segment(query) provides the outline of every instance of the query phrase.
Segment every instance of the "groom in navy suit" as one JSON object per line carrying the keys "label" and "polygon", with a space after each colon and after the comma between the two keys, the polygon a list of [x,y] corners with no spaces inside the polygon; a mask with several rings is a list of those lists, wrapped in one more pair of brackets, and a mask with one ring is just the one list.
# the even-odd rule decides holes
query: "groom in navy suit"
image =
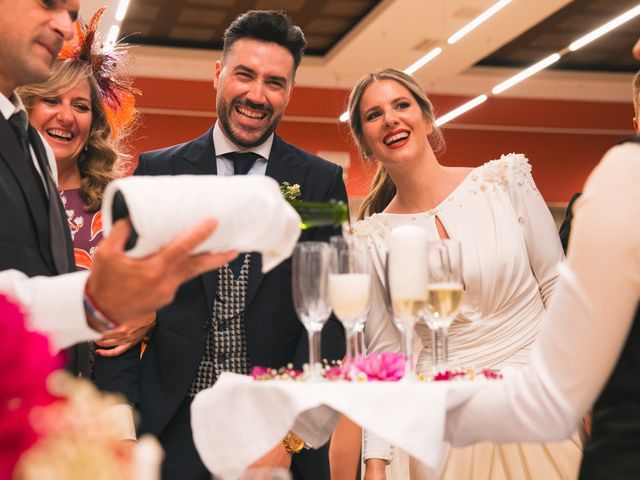
{"label": "groom in navy suit", "polygon": [[[203,275],[183,285],[171,305],[158,312],[157,324],[140,364],[139,390],[126,392],[142,412],[141,430],[158,436],[166,452],[162,479],[210,479],[193,445],[189,409],[194,394],[212,385],[223,370],[248,374],[252,365],[279,368],[292,362],[298,369],[308,358],[308,345],[305,331],[294,311],[291,288],[291,259],[287,260],[265,275],[261,274],[261,259],[258,253],[244,253],[227,267]],[[333,199],[347,201],[341,168],[287,143],[275,133],[291,95],[296,71],[306,44],[302,31],[279,12],[251,11],[237,18],[225,33],[222,59],[216,63],[214,85],[216,89],[217,122],[199,138],[180,145],[142,154],[135,175],[211,174],[224,175],[242,174],[271,176],[279,183],[299,184],[303,200],[326,201]],[[260,466],[290,467],[294,478],[330,479],[327,448],[292,453],[286,441],[261,460]],[[324,327],[322,339],[322,356],[328,359],[341,359],[344,353],[344,333],[340,324],[332,317]],[[325,240],[339,232],[333,228],[318,228],[303,232],[301,240]],[[136,348],[133,353],[109,361],[135,360]],[[134,372],[136,367],[132,364],[127,371]],[[117,382],[125,382],[121,374]]]}

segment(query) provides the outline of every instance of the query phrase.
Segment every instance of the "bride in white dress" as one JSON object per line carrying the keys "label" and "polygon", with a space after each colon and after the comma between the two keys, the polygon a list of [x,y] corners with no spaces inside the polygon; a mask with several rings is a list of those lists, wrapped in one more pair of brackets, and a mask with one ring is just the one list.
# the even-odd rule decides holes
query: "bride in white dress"
{"label": "bride in white dress", "polygon": [[[556,266],[563,256],[553,220],[531,176],[531,166],[523,155],[510,154],[476,168],[447,167],[439,164],[435,153],[442,145],[442,138],[435,125],[432,105],[420,87],[412,78],[397,70],[386,69],[362,78],[352,91],[349,102],[350,122],[353,135],[365,158],[376,160],[379,166],[372,191],[363,204],[363,213],[370,216],[354,225],[354,232],[368,239],[378,276],[378,290],[365,331],[369,351],[401,351],[400,335],[384,307],[382,296],[386,235],[397,225],[410,223],[424,227],[432,238],[454,238],[462,243],[465,290],[461,312],[451,326],[449,344],[450,364],[468,368],[499,368],[524,365],[557,278]],[[571,479],[577,476],[581,453],[580,439],[575,434],[572,440],[550,444],[519,444],[497,445],[487,443],[449,450],[439,475],[443,479]],[[429,476],[428,470],[388,444],[365,432],[364,459],[366,463],[365,479],[386,478],[420,480]],[[430,334],[425,324],[418,324],[416,330],[420,343],[417,371],[430,372]]]}

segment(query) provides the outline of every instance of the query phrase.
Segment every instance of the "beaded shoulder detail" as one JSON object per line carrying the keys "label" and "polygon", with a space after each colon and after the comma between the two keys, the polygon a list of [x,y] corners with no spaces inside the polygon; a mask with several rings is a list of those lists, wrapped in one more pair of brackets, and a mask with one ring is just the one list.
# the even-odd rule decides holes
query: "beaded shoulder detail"
{"label": "beaded shoulder detail", "polygon": [[480,174],[483,186],[489,186],[506,189],[517,187],[524,187],[532,190],[536,193],[538,191],[531,175],[532,168],[525,154],[511,153],[502,156],[498,159],[487,162],[480,169]]}
{"label": "beaded shoulder detail", "polygon": [[376,214],[359,221],[355,222],[352,226],[353,233],[358,236],[369,237],[373,235],[377,235],[384,237],[390,232],[393,226],[389,220],[385,215]]}

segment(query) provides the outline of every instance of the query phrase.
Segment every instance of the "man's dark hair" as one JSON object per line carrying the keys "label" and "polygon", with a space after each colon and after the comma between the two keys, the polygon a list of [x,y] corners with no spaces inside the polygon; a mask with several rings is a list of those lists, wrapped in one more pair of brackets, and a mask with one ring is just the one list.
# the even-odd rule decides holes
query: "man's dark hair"
{"label": "man's dark hair", "polygon": [[248,38],[275,43],[287,49],[293,55],[295,73],[300,63],[306,45],[306,41],[301,28],[293,24],[289,18],[283,12],[268,10],[252,10],[241,15],[233,21],[224,33],[223,58],[225,58],[235,42],[243,38]]}

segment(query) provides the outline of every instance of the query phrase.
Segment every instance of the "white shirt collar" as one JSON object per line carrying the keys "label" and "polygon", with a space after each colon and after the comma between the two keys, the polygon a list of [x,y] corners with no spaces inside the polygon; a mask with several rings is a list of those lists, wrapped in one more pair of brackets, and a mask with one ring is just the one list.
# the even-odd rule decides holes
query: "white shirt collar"
{"label": "white shirt collar", "polygon": [[271,134],[266,141],[259,145],[245,150],[233,143],[224,133],[218,122],[217,121],[213,129],[213,140],[215,152],[218,157],[226,154],[232,152],[242,151],[253,152],[259,155],[266,160],[268,160],[272,146],[275,134]]}
{"label": "white shirt collar", "polygon": [[26,109],[23,103],[18,94],[14,91],[11,98],[7,98],[4,94],[0,93],[0,110],[3,116],[7,121],[15,113],[22,111],[26,113]]}

